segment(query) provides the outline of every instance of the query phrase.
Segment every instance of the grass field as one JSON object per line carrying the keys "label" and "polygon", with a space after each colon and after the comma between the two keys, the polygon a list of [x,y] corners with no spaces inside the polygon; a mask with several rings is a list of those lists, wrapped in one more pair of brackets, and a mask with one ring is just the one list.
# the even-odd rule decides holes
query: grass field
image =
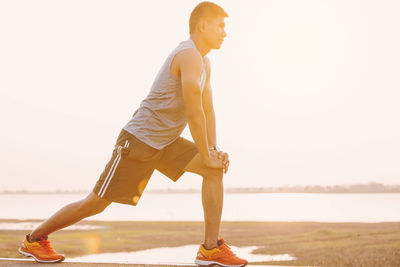
{"label": "grass field", "polygon": [[[390,223],[327,223],[305,222],[222,222],[221,233],[227,243],[236,246],[257,246],[261,247],[255,252],[261,254],[289,254],[297,258],[293,261],[281,262],[260,262],[256,264],[285,265],[344,266],[400,266],[400,222]],[[169,247],[193,244],[200,244],[203,240],[203,224],[199,222],[113,222],[83,221],[78,224],[101,225],[104,229],[85,231],[59,231],[50,236],[53,245],[58,252],[63,253],[68,257],[80,256],[95,253],[133,251],[159,247]],[[27,231],[13,230],[0,230],[0,257],[21,257],[17,251],[18,245]],[[24,222],[22,221],[0,220],[0,222]]]}

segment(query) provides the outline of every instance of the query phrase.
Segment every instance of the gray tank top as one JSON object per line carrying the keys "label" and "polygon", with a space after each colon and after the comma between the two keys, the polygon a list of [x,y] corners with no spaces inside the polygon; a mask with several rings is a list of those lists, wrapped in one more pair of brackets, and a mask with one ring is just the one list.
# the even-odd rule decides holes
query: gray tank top
{"label": "gray tank top", "polygon": [[[161,149],[173,142],[178,138],[186,126],[187,122],[182,92],[181,79],[173,75],[170,71],[170,65],[176,54],[185,49],[196,48],[193,41],[190,39],[180,43],[170,54],[165,61],[157,75],[149,93],[145,99],[143,100],[131,119],[123,128],[123,129],[132,134],[137,138],[148,145],[157,149]],[[203,68],[201,76],[201,90],[203,91],[206,79],[206,64],[203,64]]]}

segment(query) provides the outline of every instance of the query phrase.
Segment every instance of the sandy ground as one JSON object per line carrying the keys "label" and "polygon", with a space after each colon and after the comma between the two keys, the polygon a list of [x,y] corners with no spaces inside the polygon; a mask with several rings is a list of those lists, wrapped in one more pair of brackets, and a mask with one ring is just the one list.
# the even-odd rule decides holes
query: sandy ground
{"label": "sandy ground", "polygon": [[[254,264],[289,266],[353,266],[357,267],[394,266],[400,266],[400,222],[362,223],[349,222],[343,223],[297,222],[222,222],[221,234],[230,246],[239,247],[255,246],[259,248],[251,253],[259,255],[276,255],[287,254],[294,257],[294,260],[279,260],[253,261]],[[71,258],[88,255],[108,253],[133,252],[168,247],[172,248],[195,244],[202,244],[204,226],[202,222],[141,222],[121,221],[115,222],[93,221],[86,221],[77,224],[81,225],[100,226],[94,230],[83,230],[61,231],[52,234],[51,239],[55,249]],[[9,259],[14,258],[24,259],[16,250],[28,230],[0,230],[0,257]],[[3,222],[12,223],[28,222],[17,220],[3,220]],[[108,264],[94,264],[94,266],[117,266]],[[0,262],[0,266],[5,266],[6,262]],[[126,266],[127,264],[118,263],[117,265]],[[189,261],[187,266],[194,266]],[[17,263],[13,266],[23,265]],[[96,262],[95,259],[88,262]],[[143,266],[138,264],[132,266]],[[148,263],[153,264],[154,260]]]}

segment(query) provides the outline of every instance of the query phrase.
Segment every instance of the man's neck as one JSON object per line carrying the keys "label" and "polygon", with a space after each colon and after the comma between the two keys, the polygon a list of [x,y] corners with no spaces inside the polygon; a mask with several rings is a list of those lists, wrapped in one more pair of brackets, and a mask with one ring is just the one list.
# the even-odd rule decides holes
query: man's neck
{"label": "man's neck", "polygon": [[198,36],[194,34],[193,33],[190,37],[190,38],[194,43],[197,49],[203,57],[209,53],[211,49],[209,48],[201,38],[198,38]]}

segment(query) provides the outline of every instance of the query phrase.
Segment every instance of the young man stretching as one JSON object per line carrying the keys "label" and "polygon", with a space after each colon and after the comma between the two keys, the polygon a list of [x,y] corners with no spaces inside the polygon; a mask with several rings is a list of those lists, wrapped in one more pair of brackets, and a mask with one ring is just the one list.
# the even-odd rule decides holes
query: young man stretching
{"label": "young man stretching", "polygon": [[[170,54],[156,77],[149,94],[120,133],[112,157],[91,193],[83,200],[69,204],[57,212],[26,236],[19,249],[20,254],[33,257],[37,262],[60,262],[64,260],[64,255],[54,252],[48,240],[48,235],[90,216],[100,213],[112,202],[136,205],[155,168],[175,182],[186,170],[203,176],[202,191],[202,200],[205,222],[205,240],[198,250],[195,263],[199,265],[244,266],[248,262],[237,257],[219,235],[221,217],[223,202],[223,173],[227,171],[229,166],[228,154],[218,150],[216,144],[216,129],[210,82],[210,61],[206,56],[211,49],[219,49],[226,36],[224,18],[228,16],[222,8],[212,2],[202,2],[195,7],[190,16],[190,38],[180,43]],[[188,123],[195,144],[179,136]]]}

